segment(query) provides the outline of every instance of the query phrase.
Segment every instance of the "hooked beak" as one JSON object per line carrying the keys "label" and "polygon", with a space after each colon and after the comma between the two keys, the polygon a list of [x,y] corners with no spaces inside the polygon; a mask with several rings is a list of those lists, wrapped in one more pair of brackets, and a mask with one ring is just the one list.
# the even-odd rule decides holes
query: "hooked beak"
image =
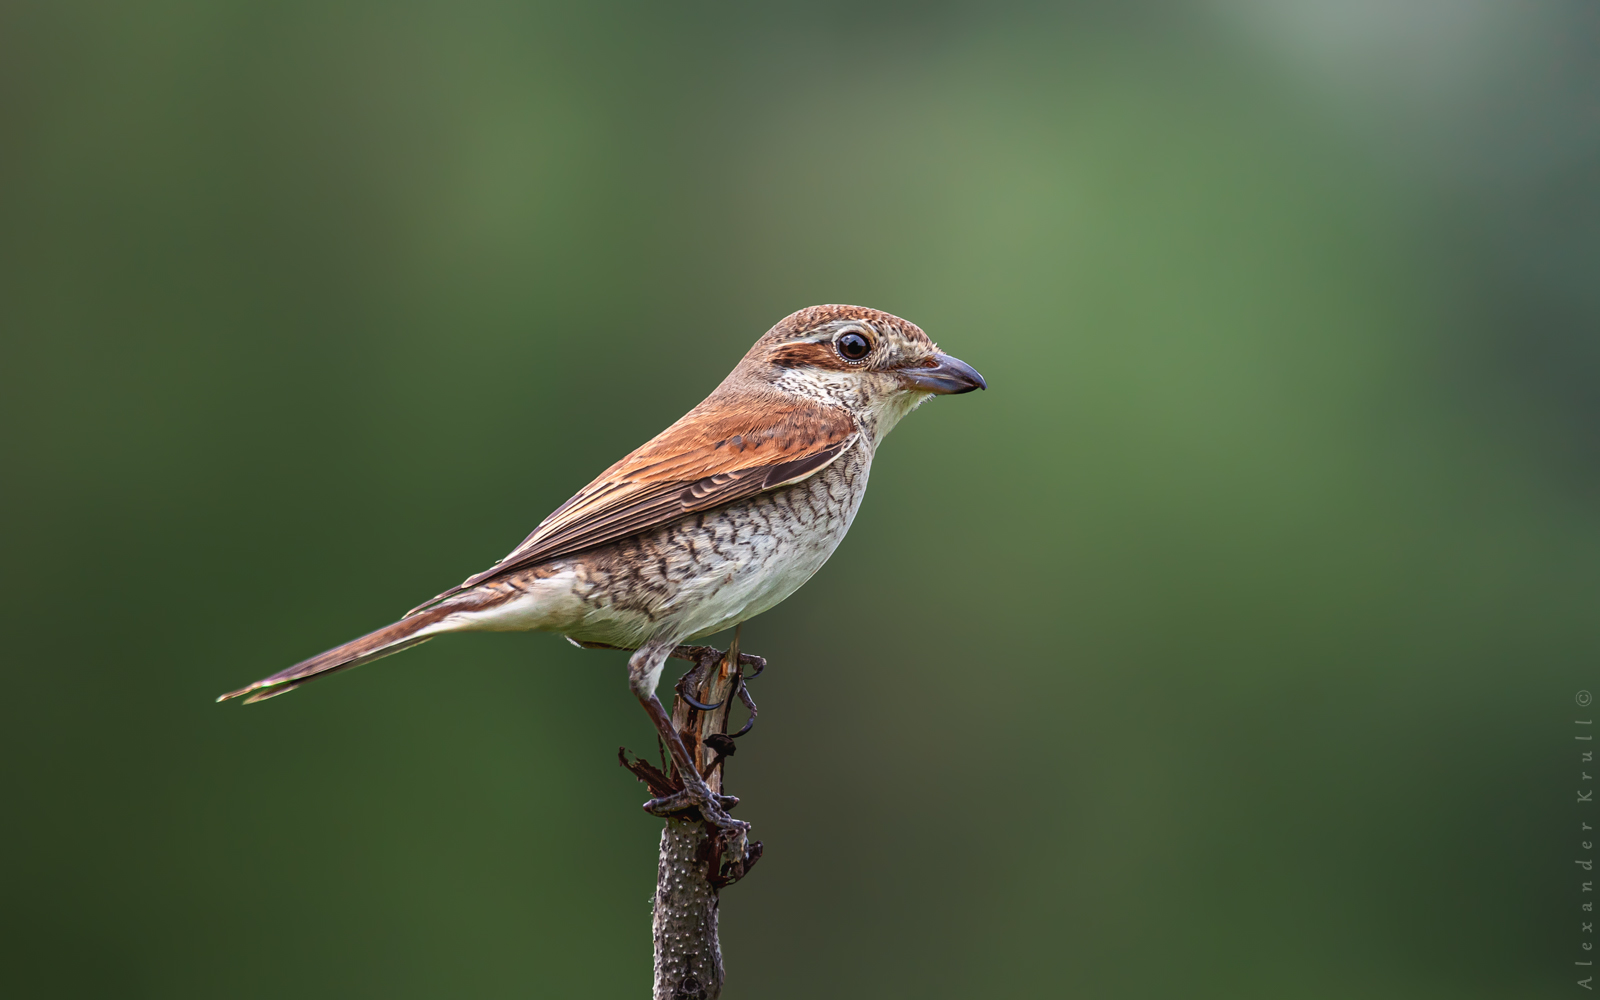
{"label": "hooked beak", "polygon": [[959,394],[978,389],[986,389],[986,382],[975,369],[954,357],[939,352],[932,360],[933,364],[927,367],[901,369],[898,374],[907,387],[936,394]]}

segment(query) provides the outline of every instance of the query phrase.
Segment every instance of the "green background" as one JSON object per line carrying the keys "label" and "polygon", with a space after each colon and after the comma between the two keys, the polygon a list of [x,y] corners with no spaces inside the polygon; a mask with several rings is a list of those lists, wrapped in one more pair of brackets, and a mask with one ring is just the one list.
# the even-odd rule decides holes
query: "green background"
{"label": "green background", "polygon": [[907,316],[990,379],[989,392],[934,401],[887,440],[852,536],[806,589],[744,630],[773,666],[754,688],[764,714],[730,771],[767,856],[723,898],[729,997],[1534,997],[1578,992],[1574,691],[1600,687],[1600,280],[1600,16],[1592,2],[918,4],[10,2],[0,8],[0,415],[5,440],[0,988],[13,997],[644,997],[657,823],[614,752],[653,743],[616,654],[575,650],[551,635],[455,636],[258,707],[214,706],[212,697],[378,625],[500,556],[576,488],[701,399],[768,325],[814,302],[862,303]]}

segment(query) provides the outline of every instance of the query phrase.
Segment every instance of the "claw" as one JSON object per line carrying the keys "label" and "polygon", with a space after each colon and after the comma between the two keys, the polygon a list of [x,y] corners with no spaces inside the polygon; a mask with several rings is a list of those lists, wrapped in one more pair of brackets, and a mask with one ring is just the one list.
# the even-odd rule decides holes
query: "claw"
{"label": "claw", "polygon": [[[756,678],[766,669],[767,663],[764,657],[741,653],[738,660],[741,670],[741,676],[747,680]],[[744,675],[742,669],[746,664],[755,667],[754,672],[748,675]]]}
{"label": "claw", "polygon": [[685,691],[679,690],[678,693],[689,705],[701,711],[711,711],[720,707],[724,703],[720,702],[707,704],[699,701]]}
{"label": "claw", "polygon": [[701,711],[710,711],[719,707],[724,703],[720,702],[711,704],[701,703],[688,692],[688,682],[691,677],[698,677],[699,667],[697,666],[687,672],[680,678],[675,687],[677,695],[693,707]]}
{"label": "claw", "polygon": [[741,673],[736,682],[736,693],[749,712],[748,720],[739,731],[729,735],[736,739],[748,733],[754,726],[758,713],[757,707],[745,684],[745,679]]}

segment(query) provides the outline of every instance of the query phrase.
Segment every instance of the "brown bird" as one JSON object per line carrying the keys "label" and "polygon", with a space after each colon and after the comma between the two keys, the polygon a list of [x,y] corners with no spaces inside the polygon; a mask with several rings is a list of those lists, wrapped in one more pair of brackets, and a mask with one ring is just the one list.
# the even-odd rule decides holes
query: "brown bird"
{"label": "brown bird", "polygon": [[978,371],[939,350],[917,325],[881,311],[847,305],[819,305],[791,314],[763,335],[715,391],[677,422],[607,470],[560,507],[500,562],[415,608],[399,621],[221,697],[257,702],[292,690],[318,676],[379,659],[448,632],[525,630],[557,632],[579,643],[630,649],[629,685],[651,715],[687,786],[672,802],[657,799],[652,812],[696,806],[729,822],[696,771],[655,692],[665,662],[680,644],[736,625],[780,603],[817,572],[843,539],[862,501],[876,448],[898,421],[931,396],[987,388]]}

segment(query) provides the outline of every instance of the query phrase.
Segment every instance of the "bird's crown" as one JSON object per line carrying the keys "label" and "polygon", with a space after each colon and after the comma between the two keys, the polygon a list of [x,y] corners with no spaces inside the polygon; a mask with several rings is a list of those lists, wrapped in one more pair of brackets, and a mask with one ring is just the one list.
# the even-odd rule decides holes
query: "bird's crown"
{"label": "bird's crown", "polygon": [[911,341],[919,341],[931,348],[933,343],[916,324],[892,314],[868,307],[840,304],[825,304],[812,306],[796,311],[774,325],[761,339],[759,343],[772,344],[804,338],[819,332],[832,329],[837,324],[855,322],[864,324],[881,333],[894,334]]}

